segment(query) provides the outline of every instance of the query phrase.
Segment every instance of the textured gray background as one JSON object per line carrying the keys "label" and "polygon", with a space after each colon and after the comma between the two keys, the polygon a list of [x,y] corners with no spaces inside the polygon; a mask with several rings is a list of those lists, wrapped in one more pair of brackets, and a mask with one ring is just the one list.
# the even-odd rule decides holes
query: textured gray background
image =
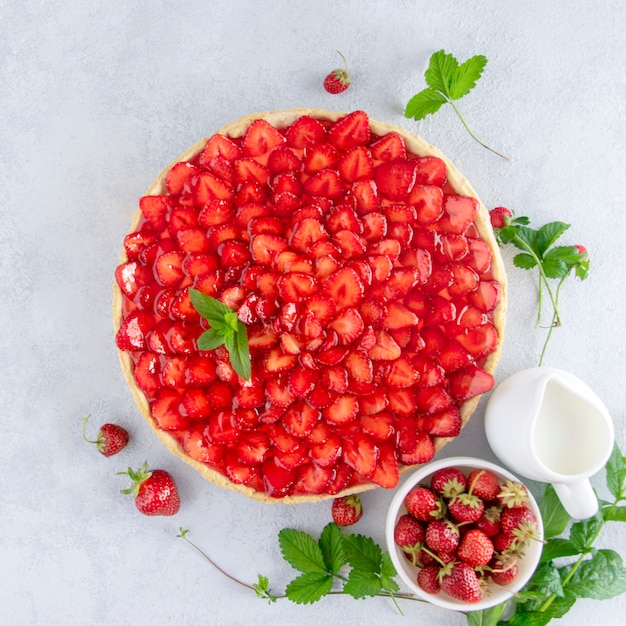
{"label": "textured gray background", "polygon": [[[399,124],[421,134],[452,158],[489,207],[505,205],[531,217],[536,226],[559,218],[573,225],[564,242],[586,244],[593,262],[589,281],[567,283],[562,296],[564,327],[556,331],[545,364],[567,369],[585,380],[602,397],[614,417],[619,444],[626,450],[626,347],[624,268],[626,154],[625,3],[618,1],[494,2],[349,1],[83,2],[1,0],[0,5],[0,270],[2,279],[0,401],[0,622],[4,624],[407,624],[465,624],[465,616],[407,602],[403,619],[384,598],[358,602],[338,596],[304,608],[284,601],[270,607],[222,577],[175,536],[180,525],[230,572],[252,583],[261,571],[280,592],[294,573],[278,554],[277,532],[286,525],[317,533],[330,518],[330,503],[293,507],[264,505],[207,483],[163,448],[138,416],[121,374],[114,347],[110,313],[113,272],[139,196],[165,164],[197,140],[244,113],[298,106],[367,110],[372,118]],[[472,142],[449,107],[420,124],[403,118],[403,106],[422,86],[429,55],[442,47],[462,59],[484,53],[490,61],[476,89],[459,103],[467,120],[480,137],[515,158],[508,164]],[[512,267],[512,254],[504,252],[510,276],[510,312],[498,380],[537,362],[545,331],[533,329],[537,285],[533,276]],[[179,483],[183,504],[176,518],[144,518],[118,491],[127,484],[116,472],[144,462],[171,470]],[[120,456],[104,459],[80,439],[80,421],[90,411],[95,423],[116,419],[130,429],[133,441]],[[623,623],[626,596],[605,602],[581,601],[561,623],[575,625],[601,619],[605,625]],[[441,455],[468,454],[495,460],[483,436],[483,403],[463,434]],[[363,496],[367,514],[355,529],[383,541],[385,510],[393,494],[379,490]],[[337,48],[350,60],[354,85],[344,95],[330,96],[320,87],[325,73],[338,65]],[[615,525],[607,529],[600,543],[626,554],[624,530]],[[603,492],[601,476],[593,482]]]}

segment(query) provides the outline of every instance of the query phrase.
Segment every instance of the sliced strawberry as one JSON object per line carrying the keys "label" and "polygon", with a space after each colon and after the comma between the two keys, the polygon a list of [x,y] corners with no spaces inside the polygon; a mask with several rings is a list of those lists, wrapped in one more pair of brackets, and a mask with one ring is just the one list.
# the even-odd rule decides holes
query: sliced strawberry
{"label": "sliced strawberry", "polygon": [[497,329],[490,323],[486,323],[474,327],[466,329],[455,337],[458,342],[476,359],[482,358],[494,351],[497,347],[499,338]]}
{"label": "sliced strawberry", "polygon": [[417,355],[412,358],[412,363],[419,373],[419,386],[426,387],[442,385],[445,379],[445,372],[439,364],[433,360],[421,355]]}
{"label": "sliced strawberry", "polygon": [[474,359],[468,352],[458,341],[450,340],[439,354],[439,362],[446,372],[450,373],[456,371],[473,363]]}
{"label": "sliced strawberry", "polygon": [[[318,466],[328,468],[334,466],[340,457],[342,450],[341,440],[336,435],[330,435],[322,441],[311,444],[309,451],[310,456]],[[324,424],[324,422],[320,422],[320,424]]]}
{"label": "sliced strawberry", "polygon": [[139,208],[147,223],[157,232],[163,230],[166,225],[167,214],[170,207],[170,199],[166,196],[142,196],[139,201]]}
{"label": "sliced strawberry", "polygon": [[240,206],[236,209],[235,223],[243,228],[247,229],[250,223],[257,218],[266,217],[271,216],[272,211],[270,206],[257,203],[251,203]]}
{"label": "sliced strawberry", "polygon": [[392,363],[391,367],[386,377],[387,384],[393,387],[402,388],[412,387],[417,381],[419,377],[419,374],[407,357],[400,357]]}
{"label": "sliced strawberry", "polygon": [[143,352],[135,365],[134,372],[134,377],[137,384],[141,389],[147,392],[151,392],[155,391],[161,387],[161,379],[160,377],[161,369],[159,357],[157,354],[150,352]]}
{"label": "sliced strawberry", "polygon": [[348,353],[348,348],[341,346],[335,346],[319,351],[316,356],[316,360],[323,365],[336,365],[342,361]]}
{"label": "sliced strawberry", "polygon": [[289,246],[293,249],[302,252],[307,252],[312,245],[319,241],[323,241],[328,239],[328,234],[319,219],[311,218],[305,218],[298,222],[292,231],[289,241]]}
{"label": "sliced strawberry", "polygon": [[355,420],[359,409],[358,399],[352,395],[341,395],[328,407],[322,410],[322,414],[325,420],[329,423],[335,425],[342,425],[347,424]]}
{"label": "sliced strawberry", "polygon": [[323,386],[330,390],[330,391],[342,394],[346,392],[348,387],[348,375],[346,369],[342,366],[336,365],[338,366],[330,366],[323,370],[322,374]]}
{"label": "sliced strawberry", "polygon": [[185,380],[186,385],[191,386],[205,386],[215,381],[217,377],[215,365],[213,359],[199,354],[191,356],[186,363]]}
{"label": "sliced strawberry", "polygon": [[436,387],[422,387],[416,390],[415,397],[416,406],[418,411],[423,414],[429,414],[441,412],[449,408],[452,404],[453,400],[443,387],[434,386]]}
{"label": "sliced strawberry", "polygon": [[489,312],[493,310],[500,301],[501,288],[499,282],[492,280],[481,280],[474,291],[468,293],[468,302],[483,312]]}
{"label": "sliced strawberry", "polygon": [[454,303],[445,297],[439,295],[435,295],[430,298],[430,310],[423,316],[428,326],[439,326],[455,320],[457,311]]}
{"label": "sliced strawberry", "polygon": [[475,290],[479,281],[478,275],[470,268],[460,263],[450,263],[448,266],[452,274],[453,280],[448,289],[449,294],[454,297],[464,295]]}
{"label": "sliced strawberry", "polygon": [[322,467],[315,463],[308,463],[298,468],[298,477],[296,481],[296,490],[312,494],[323,494],[327,486],[331,481],[334,476],[333,470],[327,467]]}
{"label": "sliced strawberry", "polygon": [[371,481],[382,487],[388,489],[392,489],[398,485],[399,477],[398,460],[393,446],[387,445],[379,446],[379,455],[375,469],[371,476]]}
{"label": "sliced strawberry", "polygon": [[336,495],[345,489],[352,479],[354,473],[351,467],[341,460],[338,460],[334,468],[335,472],[335,476],[329,485],[327,486],[326,491],[329,495]]}
{"label": "sliced strawberry", "polygon": [[209,248],[208,241],[206,237],[206,231],[199,228],[191,228],[178,231],[176,237],[180,250],[192,254],[207,252]]}
{"label": "sliced strawberry", "polygon": [[456,317],[456,324],[459,328],[453,329],[457,331],[461,329],[470,328],[486,323],[488,319],[487,315],[477,307],[468,304],[461,308]]}
{"label": "sliced strawberry", "polygon": [[373,367],[372,362],[365,350],[361,349],[350,351],[345,360],[345,367],[351,379],[358,382],[371,382],[373,379]]}
{"label": "sliced strawberry", "polygon": [[194,178],[193,191],[194,203],[199,207],[204,207],[209,201],[214,200],[231,201],[234,196],[234,192],[232,184],[218,178],[209,172],[204,171]]}
{"label": "sliced strawberry", "polygon": [[212,226],[230,223],[234,221],[235,213],[231,203],[225,200],[220,200],[214,199],[208,201],[198,214],[198,225],[203,228],[207,229]]}
{"label": "sliced strawberry", "polygon": [[320,294],[315,294],[304,301],[303,306],[303,311],[310,313],[322,324],[326,324],[335,315],[336,311],[335,303],[329,298]]}
{"label": "sliced strawberry", "polygon": [[212,255],[201,253],[195,253],[186,255],[182,267],[186,275],[193,277],[199,276],[215,270],[218,266],[216,258]]}
{"label": "sliced strawberry", "polygon": [[207,439],[212,443],[219,445],[230,445],[235,443],[239,437],[239,431],[236,426],[233,413],[228,410],[223,410],[214,413],[209,417],[206,432]]}
{"label": "sliced strawberry", "polygon": [[[362,415],[360,419],[361,427],[364,433],[365,433],[377,441],[383,441],[387,440],[395,434],[393,414],[386,412],[382,412],[374,415]],[[362,409],[362,401],[360,401],[361,413]]]}
{"label": "sliced strawberry", "polygon": [[402,452],[400,456],[400,460],[402,464],[408,466],[426,463],[434,457],[435,453],[435,449],[433,441],[430,435],[426,433],[417,433],[414,437],[413,444],[410,449]]}
{"label": "sliced strawberry", "polygon": [[380,194],[392,200],[404,200],[412,189],[415,183],[416,164],[414,160],[401,159],[382,163],[375,168],[374,173],[374,180]]}
{"label": "sliced strawberry", "polygon": [[468,241],[469,253],[466,263],[475,271],[479,274],[481,274],[489,270],[491,266],[492,254],[490,247],[485,241],[468,236],[467,241]]}
{"label": "sliced strawberry", "polygon": [[380,199],[378,195],[378,191],[376,185],[373,180],[368,181],[358,181],[353,184],[350,193],[355,198],[357,211],[360,215],[364,215],[378,209],[380,205]]}
{"label": "sliced strawberry", "polygon": [[415,313],[403,305],[397,302],[392,301],[387,304],[387,313],[382,321],[383,328],[388,329],[398,329],[416,325],[419,321],[419,319]]}
{"label": "sliced strawberry", "polygon": [[476,366],[469,366],[453,374],[450,379],[450,394],[458,401],[464,401],[491,390],[495,383],[493,376],[487,372]]}
{"label": "sliced strawberry", "polygon": [[365,214],[360,218],[363,225],[363,230],[362,237],[367,241],[375,242],[385,237],[387,232],[387,221],[384,215],[376,211]]}
{"label": "sliced strawberry", "polygon": [[275,461],[278,466],[287,470],[294,470],[310,460],[307,455],[305,446],[300,446],[289,452],[283,452],[277,451],[275,454]]}
{"label": "sliced strawberry", "polygon": [[235,178],[237,183],[240,184],[246,181],[250,181],[255,182],[262,186],[266,186],[268,183],[270,174],[268,168],[263,165],[253,158],[242,158],[235,162]]}
{"label": "sliced strawberry", "polygon": [[172,300],[170,307],[170,315],[177,319],[189,322],[199,322],[200,316],[191,301],[187,286]]}
{"label": "sliced strawberry", "polygon": [[271,234],[262,233],[251,237],[251,247],[252,259],[257,263],[270,266],[273,265],[276,255],[288,248],[288,243],[284,238]]}
{"label": "sliced strawberry", "polygon": [[338,152],[329,144],[324,143],[309,146],[305,150],[303,158],[303,162],[304,168],[307,173],[312,175],[323,170],[333,167],[339,158]]}
{"label": "sliced strawberry", "polygon": [[272,458],[268,458],[263,462],[261,470],[263,477],[263,482],[266,494],[271,497],[276,498],[284,497],[288,495],[292,489],[297,476],[294,470],[282,467]]}
{"label": "sliced strawberry", "polygon": [[345,308],[341,310],[330,324],[330,326],[338,335],[339,341],[342,345],[346,345],[352,342],[361,335],[364,329],[364,323],[358,311],[353,308]]}
{"label": "sliced strawberry", "polygon": [[197,227],[198,223],[198,212],[194,207],[176,206],[171,209],[168,221],[168,229],[172,237],[176,237],[179,231]]}
{"label": "sliced strawberry", "polygon": [[267,372],[278,372],[287,370],[293,367],[297,361],[297,357],[293,355],[284,354],[278,346],[270,350],[265,354],[264,361],[264,367]]}
{"label": "sliced strawberry", "polygon": [[292,404],[295,399],[288,387],[286,378],[280,374],[275,377],[271,378],[266,382],[265,391],[268,403],[277,407],[286,407]]}
{"label": "sliced strawberry", "polygon": [[185,434],[185,438],[183,444],[185,451],[189,456],[197,461],[214,464],[220,462],[223,457],[223,449],[217,446],[211,446],[204,434],[204,426],[199,425],[193,427]]}
{"label": "sliced strawberry", "polygon": [[193,420],[201,420],[206,418],[211,414],[212,408],[211,402],[203,389],[197,388],[186,389],[183,395],[181,402],[181,413]]}
{"label": "sliced strawberry", "polygon": [[220,266],[224,268],[243,266],[249,262],[251,258],[249,246],[237,240],[228,240],[219,245],[217,251],[220,262]]}
{"label": "sliced strawberry", "polygon": [[234,205],[238,207],[251,203],[264,203],[267,199],[267,193],[266,188],[261,185],[257,182],[252,180],[247,180],[240,184],[238,189],[235,194]]}
{"label": "sliced strawberry", "polygon": [[399,133],[390,132],[373,142],[370,146],[371,154],[373,159],[383,161],[392,161],[406,158],[406,149],[404,139]]}
{"label": "sliced strawberry", "polygon": [[315,278],[307,274],[293,272],[289,272],[280,276],[277,282],[278,291],[283,302],[298,302],[302,299],[314,294],[318,289],[318,284]]}
{"label": "sliced strawberry", "polygon": [[299,439],[293,435],[287,432],[283,425],[280,423],[272,423],[268,428],[268,434],[272,444],[276,449],[282,452],[293,452],[301,443]]}
{"label": "sliced strawberry", "polygon": [[242,151],[245,156],[260,156],[276,148],[284,143],[285,139],[281,133],[268,122],[262,119],[257,119],[250,124],[243,138],[242,145]]}
{"label": "sliced strawberry", "polygon": [[130,261],[136,261],[143,250],[157,241],[157,235],[146,227],[145,229],[130,233],[125,236],[123,243],[124,249],[129,260]]}
{"label": "sliced strawberry", "polygon": [[368,245],[368,254],[373,255],[382,255],[387,256],[390,260],[395,261],[398,259],[402,250],[401,244],[395,239],[389,238],[383,238],[374,243]]}
{"label": "sliced strawberry", "polygon": [[225,453],[224,468],[224,472],[230,481],[236,484],[246,484],[250,483],[256,479],[258,473],[258,469],[252,466],[243,464],[239,462],[235,451],[228,451]]}
{"label": "sliced strawberry", "polygon": [[319,410],[312,407],[304,401],[296,401],[284,412],[281,418],[281,422],[285,429],[291,434],[299,438],[306,438],[320,418],[322,413]]}
{"label": "sliced strawberry", "polygon": [[337,396],[336,392],[320,385],[316,385],[307,398],[307,402],[312,406],[318,409],[322,409],[331,405],[335,400]]}
{"label": "sliced strawberry", "polygon": [[223,135],[217,133],[210,137],[203,151],[200,156],[199,162],[203,165],[210,166],[211,162],[217,157],[221,157],[232,163],[241,156],[241,149],[229,138]]}
{"label": "sliced strawberry", "polygon": [[459,261],[468,255],[469,247],[467,238],[463,235],[459,235],[450,233],[441,233],[438,237],[435,246],[435,250],[434,257],[439,263],[444,264],[453,261]]}
{"label": "sliced strawberry", "polygon": [[447,177],[447,172],[445,162],[437,157],[429,156],[416,159],[416,183],[423,185],[435,185],[439,187],[443,186]]}
{"label": "sliced strawberry", "polygon": [[124,351],[143,350],[146,348],[146,337],[153,324],[153,318],[146,312],[139,310],[135,310],[129,314],[124,318],[116,335],[116,344],[119,349]]}
{"label": "sliced strawberry", "polygon": [[162,285],[166,287],[174,287],[178,286],[185,276],[183,268],[183,262],[185,258],[185,253],[181,251],[172,251],[163,254],[157,258],[155,270]]}
{"label": "sliced strawberry", "polygon": [[416,426],[419,431],[428,433],[433,436],[440,437],[455,437],[460,434],[462,423],[460,412],[457,406],[453,405],[444,411],[430,415],[426,417],[420,417],[416,418]]}
{"label": "sliced strawberry", "polygon": [[360,434],[352,439],[344,440],[343,459],[345,463],[359,474],[365,477],[371,477],[376,468],[379,453],[379,449],[371,439],[364,434]]}
{"label": "sliced strawberry", "polygon": [[122,291],[127,297],[132,299],[138,293],[139,289],[151,283],[152,275],[148,268],[137,261],[132,261],[124,264],[117,267],[115,273],[116,281]]}
{"label": "sliced strawberry", "polygon": [[326,129],[318,120],[310,116],[301,116],[286,130],[285,135],[287,143],[290,147],[301,149],[319,143],[323,142],[326,136]]}
{"label": "sliced strawberry", "polygon": [[170,194],[180,194],[184,192],[190,192],[192,180],[200,174],[201,170],[192,164],[187,162],[179,162],[172,167],[167,174],[166,179],[166,188]]}
{"label": "sliced strawberry", "polygon": [[181,415],[178,409],[181,399],[181,395],[178,391],[169,389],[160,389],[156,394],[150,405],[151,414],[157,425],[162,430],[182,430],[188,428],[191,422],[188,418]]}
{"label": "sliced strawberry", "polygon": [[405,416],[412,415],[417,411],[416,394],[413,389],[392,388],[388,390],[389,408],[396,413]]}
{"label": "sliced strawberry", "polygon": [[353,182],[361,180],[371,180],[374,170],[374,166],[370,152],[365,146],[356,146],[348,151],[341,159],[337,166],[340,176],[347,182]]}
{"label": "sliced strawberry", "polygon": [[347,230],[357,234],[361,233],[363,226],[353,207],[347,203],[342,203],[331,209],[326,219],[326,228],[329,233],[335,233],[342,230]]}
{"label": "sliced strawberry", "polygon": [[358,304],[363,295],[364,289],[362,281],[353,269],[345,267],[330,275],[323,283],[323,290],[333,301],[338,311],[347,307],[352,307]]}
{"label": "sliced strawberry", "polygon": [[475,219],[479,206],[478,201],[472,197],[452,195],[445,195],[443,203],[444,214],[438,223],[438,230],[445,232],[460,234],[464,234]]}
{"label": "sliced strawberry", "polygon": [[240,462],[246,465],[255,465],[263,461],[270,447],[270,440],[267,434],[260,432],[250,432],[241,437],[237,443],[236,450],[237,457]]}
{"label": "sliced strawberry", "polygon": [[288,372],[288,388],[292,395],[296,398],[302,399],[308,396],[315,386],[318,380],[318,374],[314,371],[296,364],[296,366]]}
{"label": "sliced strawberry", "polygon": [[389,361],[397,359],[401,354],[401,349],[389,334],[383,330],[377,330],[375,334],[376,341],[375,345],[368,350],[369,357],[374,360]]}
{"label": "sliced strawberry", "polygon": [[383,320],[387,317],[388,310],[385,304],[379,300],[369,298],[362,301],[359,309],[363,320],[366,325],[370,325],[376,327],[381,327]]}
{"label": "sliced strawberry", "polygon": [[282,145],[273,150],[268,157],[267,166],[270,172],[273,174],[292,171],[300,171],[302,167],[302,161],[289,147]]}
{"label": "sliced strawberry", "polygon": [[332,169],[322,169],[316,173],[306,181],[304,186],[306,193],[312,196],[320,196],[325,198],[336,199],[340,197],[344,191],[344,185],[337,171]]}
{"label": "sliced strawberry", "polygon": [[444,266],[435,266],[430,276],[423,287],[426,292],[437,294],[446,289],[453,283],[454,277],[450,269]]}
{"label": "sliced strawberry", "polygon": [[328,132],[328,141],[337,148],[343,151],[347,151],[356,146],[364,146],[369,142],[371,134],[369,124],[369,119],[366,113],[362,111],[354,111],[335,122],[330,128]]}

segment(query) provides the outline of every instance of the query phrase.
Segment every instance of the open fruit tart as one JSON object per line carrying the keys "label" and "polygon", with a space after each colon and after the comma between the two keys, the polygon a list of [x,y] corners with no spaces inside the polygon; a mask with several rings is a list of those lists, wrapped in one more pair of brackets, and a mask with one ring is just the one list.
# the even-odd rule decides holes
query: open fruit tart
{"label": "open fruit tart", "polygon": [[[466,424],[482,393],[492,389],[504,324],[506,278],[487,212],[466,180],[440,152],[404,129],[370,120],[362,110],[349,113],[299,109],[246,116],[196,144],[161,173],[141,201],[116,274],[113,316],[122,368],[140,411],[166,446],[213,482],[268,502],[307,502],[377,487],[394,488],[405,469],[428,461]],[[225,346],[199,351],[198,339],[209,326],[190,301],[190,287],[222,302],[234,311],[246,328],[252,373],[247,381],[235,372]]]}

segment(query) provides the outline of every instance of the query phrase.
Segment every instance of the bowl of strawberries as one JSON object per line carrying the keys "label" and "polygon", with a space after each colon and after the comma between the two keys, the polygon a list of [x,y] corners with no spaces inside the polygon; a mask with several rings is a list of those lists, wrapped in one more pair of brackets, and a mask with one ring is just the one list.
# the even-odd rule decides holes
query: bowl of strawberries
{"label": "bowl of strawberries", "polygon": [[400,487],[391,502],[386,521],[386,540],[391,558],[401,578],[411,591],[421,599],[441,607],[465,612],[485,609],[509,600],[532,576],[540,560],[543,544],[543,524],[537,503],[525,485],[506,469],[481,459],[468,457],[451,457],[421,466]]}

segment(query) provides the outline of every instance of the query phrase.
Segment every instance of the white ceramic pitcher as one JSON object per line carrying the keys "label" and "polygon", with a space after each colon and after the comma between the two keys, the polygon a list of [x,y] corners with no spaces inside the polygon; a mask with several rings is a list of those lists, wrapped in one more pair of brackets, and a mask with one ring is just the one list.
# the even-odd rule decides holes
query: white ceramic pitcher
{"label": "white ceramic pitcher", "polygon": [[502,382],[493,392],[486,407],[485,424],[487,439],[497,457],[516,472],[534,480],[552,483],[558,496],[567,512],[575,519],[584,519],[592,516],[598,511],[598,502],[588,479],[605,465],[613,449],[614,429],[608,410],[598,397],[584,382],[568,372],[553,368],[538,367],[520,371]]}

